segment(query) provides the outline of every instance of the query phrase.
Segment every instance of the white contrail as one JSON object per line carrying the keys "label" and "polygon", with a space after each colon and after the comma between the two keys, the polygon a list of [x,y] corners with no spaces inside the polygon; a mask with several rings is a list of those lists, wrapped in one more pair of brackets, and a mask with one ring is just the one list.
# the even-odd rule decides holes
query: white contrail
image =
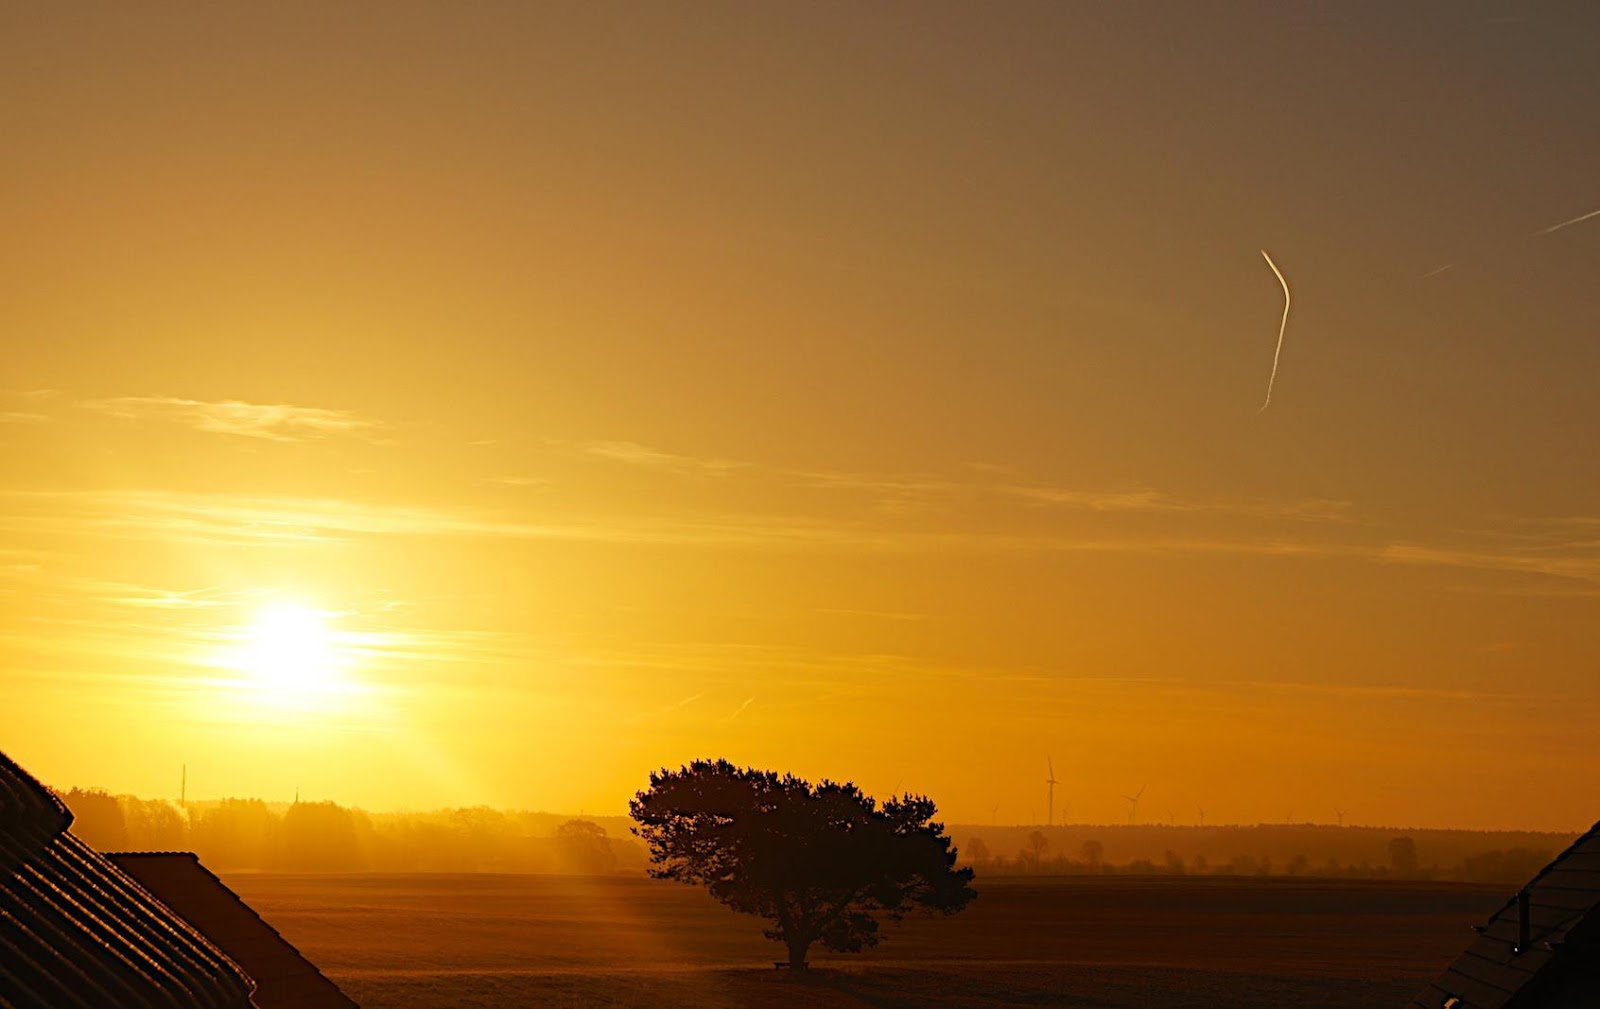
{"label": "white contrail", "polygon": [[1592,218],[1600,216],[1600,210],[1595,210],[1536,232],[1533,237],[1549,234]]}
{"label": "white contrail", "polygon": [[1266,397],[1258,412],[1264,412],[1270,404],[1272,392],[1277,372],[1290,308],[1291,298],[1289,287],[1285,278],[1266,250],[1262,248],[1261,254],[1278,279],[1283,289],[1285,301]]}
{"label": "white contrail", "polygon": [[[1523,237],[1522,241],[1527,241],[1547,235],[1600,216],[1600,209],[1589,212],[1542,229],[1529,233]],[[1457,264],[1448,264],[1422,275],[1422,279],[1427,279],[1438,275],[1452,268]]]}

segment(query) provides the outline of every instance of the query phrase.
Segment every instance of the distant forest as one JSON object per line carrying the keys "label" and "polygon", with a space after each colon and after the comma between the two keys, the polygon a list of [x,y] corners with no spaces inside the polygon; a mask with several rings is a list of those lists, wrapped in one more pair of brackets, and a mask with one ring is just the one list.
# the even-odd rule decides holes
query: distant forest
{"label": "distant forest", "polygon": [[1575,839],[1576,834],[1392,828],[1311,824],[1260,824],[1205,826],[1121,825],[1038,827],[952,827],[963,859],[983,874],[1048,875],[1203,875],[1460,881],[1516,884],[1528,879]]}
{"label": "distant forest", "polygon": [[577,818],[545,813],[470,807],[422,812],[373,813],[328,802],[268,803],[259,799],[228,799],[180,804],[74,788],[58,794],[75,815],[72,831],[98,850],[184,850],[196,852],[207,866],[217,871],[266,870],[321,872],[493,872],[597,874],[623,870],[642,872],[648,859],[644,847],[627,833],[628,821],[623,817]]}
{"label": "distant forest", "polygon": [[[474,807],[417,812],[373,813],[328,802],[268,803],[258,799],[230,799],[180,804],[74,788],[59,795],[75,815],[73,832],[99,850],[191,850],[218,871],[603,873],[644,871],[648,856],[623,817],[586,817]],[[1468,881],[1516,884],[1530,877],[1573,840],[1572,834],[1409,829],[1301,824],[1203,826],[1132,825],[1002,826],[951,826],[961,861],[984,875],[1196,875]]]}

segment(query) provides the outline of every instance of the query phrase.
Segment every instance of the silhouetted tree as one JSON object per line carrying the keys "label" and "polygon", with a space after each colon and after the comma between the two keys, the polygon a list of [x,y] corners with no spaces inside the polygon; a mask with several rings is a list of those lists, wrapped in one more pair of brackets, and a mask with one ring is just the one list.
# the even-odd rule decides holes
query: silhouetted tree
{"label": "silhouetted tree", "polygon": [[187,847],[187,823],[181,811],[171,803],[164,800],[143,800],[130,796],[123,796],[118,799],[127,826],[128,846],[133,849],[155,851],[170,851]]}
{"label": "silhouetted tree", "polygon": [[1032,859],[1036,864],[1041,860],[1043,852],[1048,849],[1049,841],[1046,835],[1042,831],[1034,830],[1028,836],[1028,843]]}
{"label": "silhouetted tree", "polygon": [[1091,871],[1098,872],[1101,868],[1103,863],[1104,849],[1103,843],[1094,839],[1089,839],[1082,843],[1080,851]]}
{"label": "silhouetted tree", "polygon": [[636,833],[649,844],[652,876],[706,887],[713,896],[736,911],[760,916],[774,923],[763,934],[787,945],[790,967],[803,969],[809,947],[818,942],[835,952],[855,952],[879,942],[879,915],[895,922],[917,908],[955,914],[977,895],[968,885],[974,870],[954,868],[956,854],[929,798],[909,795],[879,804],[850,783],[824,781],[814,786],[796,776],[738,767],[725,760],[695,762],[679,770],[651,772],[649,789],[639,792],[629,805]]}
{"label": "silhouetted tree", "polygon": [[990,849],[981,837],[974,836],[968,839],[966,845],[966,860],[970,863],[975,865],[987,863],[990,859],[991,855]]}
{"label": "silhouetted tree", "polygon": [[511,825],[503,812],[483,806],[454,809],[450,817],[450,822],[464,848],[459,855],[461,862],[481,869],[499,865],[503,862],[512,836]]}
{"label": "silhouetted tree", "polygon": [[1418,859],[1415,841],[1410,837],[1395,837],[1388,844],[1388,852],[1391,868],[1397,876],[1413,876],[1418,868]]}
{"label": "silhouetted tree", "polygon": [[564,862],[573,870],[595,874],[613,872],[616,861],[604,828],[588,820],[572,819],[556,828],[555,836],[560,846]]}
{"label": "silhouetted tree", "polygon": [[357,836],[355,821],[350,811],[330,801],[317,802],[298,802],[290,806],[283,818],[284,860],[289,868],[316,871],[352,871],[363,867]]}
{"label": "silhouetted tree", "polygon": [[213,867],[265,869],[275,852],[280,838],[281,820],[261,799],[225,799],[196,813],[191,822],[190,843],[204,862]]}
{"label": "silhouetted tree", "polygon": [[128,848],[128,836],[124,814],[116,798],[106,791],[98,789],[83,790],[74,788],[58,795],[73,814],[72,832],[91,846],[101,850],[122,850]]}
{"label": "silhouetted tree", "polygon": [[1553,851],[1516,847],[1508,850],[1494,850],[1469,857],[1463,861],[1451,875],[1456,878],[1474,881],[1516,883],[1531,877],[1553,858]]}

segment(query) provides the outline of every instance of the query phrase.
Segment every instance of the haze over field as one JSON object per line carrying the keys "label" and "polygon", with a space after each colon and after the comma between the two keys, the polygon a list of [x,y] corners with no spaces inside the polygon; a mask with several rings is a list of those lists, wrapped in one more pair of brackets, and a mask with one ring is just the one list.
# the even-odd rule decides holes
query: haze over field
{"label": "haze over field", "polygon": [[[45,781],[175,798],[187,764],[189,797],[305,795],[380,810],[494,805],[620,815],[651,769],[705,756],[933,795],[945,823],[1043,823],[1047,754],[1073,820],[1122,823],[1140,786],[1149,821],[1330,821],[1572,832],[1593,822],[1600,698],[1600,473],[1593,465],[1600,246],[1600,121],[1592,50],[1600,13],[1585,4],[1507,15],[1499,4],[1010,4],[457,6],[398,3],[197,9],[6,7],[0,19],[0,732],[4,748]],[[1263,247],[1294,291],[1270,408],[1260,413],[1284,301]]]}

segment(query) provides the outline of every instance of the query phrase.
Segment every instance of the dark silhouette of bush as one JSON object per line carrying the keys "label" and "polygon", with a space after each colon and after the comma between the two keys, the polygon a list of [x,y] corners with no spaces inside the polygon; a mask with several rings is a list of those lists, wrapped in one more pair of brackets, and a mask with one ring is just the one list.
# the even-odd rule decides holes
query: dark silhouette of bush
{"label": "dark silhouette of bush", "polygon": [[169,851],[185,849],[188,845],[188,823],[182,811],[175,805],[164,800],[142,800],[132,796],[119,796],[118,801],[124,814],[128,838],[127,847],[132,850]]}
{"label": "dark silhouette of bush", "polygon": [[968,862],[973,865],[987,864],[991,858],[991,852],[986,842],[980,837],[971,837],[964,845]]}
{"label": "dark silhouette of bush", "polygon": [[1104,844],[1098,840],[1090,839],[1084,841],[1081,847],[1081,853],[1091,872],[1099,872],[1102,866],[1104,855]]}
{"label": "dark silhouette of bush", "polygon": [[101,850],[122,850],[128,847],[128,834],[124,814],[116,798],[104,790],[74,788],[58,795],[73,815],[72,832],[87,843]]}
{"label": "dark silhouette of bush", "polygon": [[192,819],[189,834],[190,844],[208,866],[224,869],[245,868],[259,869],[274,866],[281,835],[282,820],[260,799],[225,799],[197,812]]}
{"label": "dark silhouette of bush", "polygon": [[636,832],[649,846],[652,876],[706,887],[715,898],[737,911],[766,918],[774,924],[763,934],[787,945],[789,967],[803,969],[809,947],[816,942],[835,952],[855,952],[879,942],[880,916],[895,922],[917,909],[954,914],[976,897],[970,868],[955,869],[956,854],[929,798],[909,795],[879,804],[850,783],[823,781],[815,786],[795,776],[737,767],[725,760],[695,762],[679,770],[652,772],[649,789],[639,792],[629,805]]}
{"label": "dark silhouette of bush", "polygon": [[1507,850],[1498,849],[1467,858],[1451,874],[1452,878],[1462,879],[1476,882],[1517,883],[1530,878],[1540,871],[1554,856],[1553,851],[1517,847]]}
{"label": "dark silhouette of bush", "polygon": [[364,867],[357,835],[356,822],[350,811],[332,802],[298,802],[289,807],[283,818],[284,864],[289,869],[315,871],[355,871]]}
{"label": "dark silhouette of bush", "polygon": [[1415,841],[1410,837],[1403,836],[1394,838],[1388,842],[1387,849],[1391,869],[1397,877],[1408,878],[1412,877],[1418,872],[1419,862]]}
{"label": "dark silhouette of bush", "polygon": [[591,874],[603,874],[615,871],[616,857],[611,848],[605,829],[592,821],[573,818],[556,829],[555,836],[560,848],[563,864],[567,870]]}

